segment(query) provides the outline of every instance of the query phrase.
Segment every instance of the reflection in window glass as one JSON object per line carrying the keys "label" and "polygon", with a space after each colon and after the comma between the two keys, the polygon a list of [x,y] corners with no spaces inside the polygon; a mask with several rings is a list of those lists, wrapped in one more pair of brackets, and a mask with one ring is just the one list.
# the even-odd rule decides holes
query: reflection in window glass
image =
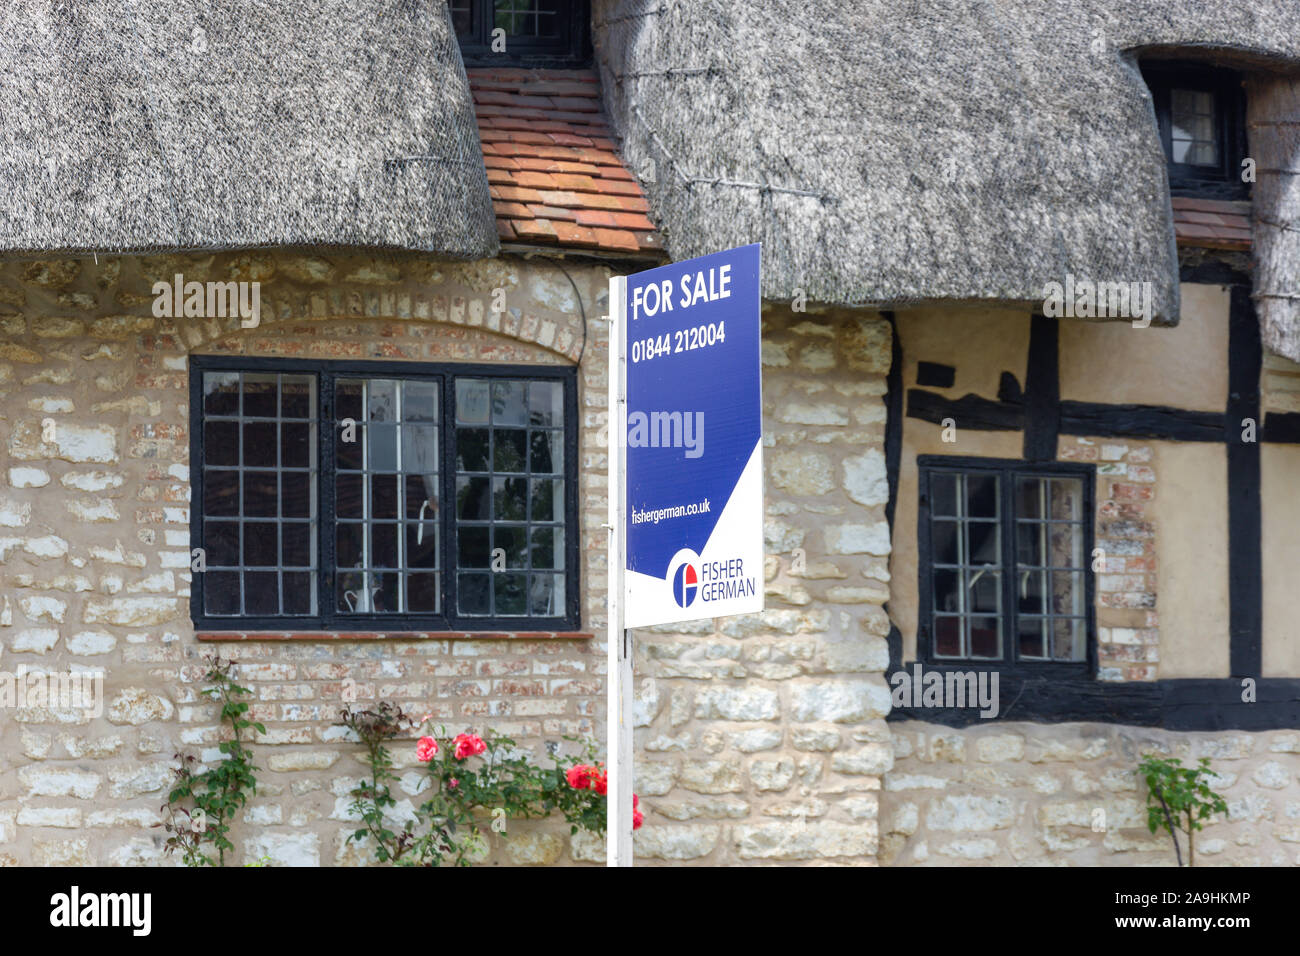
{"label": "reflection in window glass", "polygon": [[564,612],[564,426],[563,388],[560,382],[461,378],[456,381],[455,432],[456,487],[455,498],[458,613],[469,616],[561,616]]}
{"label": "reflection in window glass", "polygon": [[1218,131],[1216,127],[1215,96],[1213,92],[1207,91],[1174,88],[1170,92],[1171,143],[1174,163],[1213,167],[1219,165]]}
{"label": "reflection in window glass", "polygon": [[203,596],[205,614],[216,616],[283,616],[316,614],[317,496],[317,387],[314,375],[234,372],[203,372],[203,496],[196,506],[202,509],[206,574]]}
{"label": "reflection in window glass", "polygon": [[440,518],[439,511],[439,383],[429,381],[339,378],[335,387],[335,400],[341,422],[336,437],[337,458],[335,484],[336,611],[341,614],[404,614],[437,613],[441,610],[439,567]]}
{"label": "reflection in window glass", "polygon": [[[970,470],[935,469],[925,472],[929,518],[932,653],[936,658],[986,660],[1016,659],[1069,662],[1086,660],[1088,609],[1086,605],[1086,483],[1081,477]],[[1004,515],[1004,494],[1009,495],[1012,512]],[[1013,561],[1011,581],[1005,579],[1007,560]],[[1011,556],[1004,559],[1004,539]],[[1002,638],[1015,642],[1009,648]]]}

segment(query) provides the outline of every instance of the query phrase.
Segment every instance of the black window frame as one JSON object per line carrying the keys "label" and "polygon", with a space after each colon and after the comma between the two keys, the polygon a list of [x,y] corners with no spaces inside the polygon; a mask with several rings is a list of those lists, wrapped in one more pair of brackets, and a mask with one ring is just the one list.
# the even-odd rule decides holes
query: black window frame
{"label": "black window frame", "polygon": [[[1151,93],[1161,144],[1165,154],[1171,196],[1229,200],[1247,200],[1250,196],[1250,185],[1242,180],[1242,163],[1248,152],[1245,128],[1245,96],[1241,74],[1222,68],[1155,61],[1142,63],[1141,71]],[[1214,167],[1173,162],[1171,90],[1176,88],[1212,93],[1215,99],[1215,121],[1218,128],[1220,164]]]}
{"label": "black window frame", "polygon": [[[918,581],[917,660],[934,670],[992,670],[1024,677],[1070,680],[1095,679],[1097,671],[1097,647],[1095,602],[1096,584],[1092,563],[1095,533],[1096,466],[1091,464],[1070,462],[1032,462],[1023,460],[941,455],[918,455]],[[937,470],[999,475],[1002,588],[1002,637],[1003,655],[1001,659],[935,657],[934,651],[933,550],[930,499],[930,478]],[[1014,598],[1016,557],[1015,544],[1014,478],[1018,475],[1083,479],[1083,567],[1086,653],[1082,661],[1059,661],[1018,658],[1016,641],[1018,610]]]}
{"label": "black window frame", "polygon": [[[196,630],[219,632],[372,632],[389,634],[443,632],[569,632],[580,628],[578,477],[578,417],[577,368],[567,366],[316,360],[197,355],[190,357],[190,550],[203,548],[204,415],[203,373],[230,371],[315,375],[317,384],[318,467],[317,510],[318,614],[307,616],[273,615],[212,616],[204,611],[205,573],[194,571],[191,587],[190,614]],[[559,381],[562,385],[565,404],[564,447],[565,614],[558,616],[462,616],[456,613],[455,421],[454,382],[456,378],[486,378]],[[334,605],[336,576],[335,449],[339,424],[334,415],[335,381],[341,378],[409,379],[441,382],[439,481],[441,614],[340,614]]]}
{"label": "black window frame", "polygon": [[505,53],[493,52],[491,48],[494,19],[494,0],[462,0],[470,6],[473,23],[471,34],[467,36],[456,35],[465,66],[522,66],[546,68],[571,68],[589,65],[592,57],[590,30],[590,0],[562,0],[570,5],[568,12],[560,14],[560,21],[565,25],[562,36],[554,39],[517,37],[508,37]]}

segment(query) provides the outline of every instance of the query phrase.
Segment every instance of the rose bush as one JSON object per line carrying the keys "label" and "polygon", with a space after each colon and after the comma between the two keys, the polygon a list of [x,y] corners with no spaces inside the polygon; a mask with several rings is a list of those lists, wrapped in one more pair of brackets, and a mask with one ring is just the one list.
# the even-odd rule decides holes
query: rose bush
{"label": "rose bush", "polygon": [[[562,758],[559,741],[548,747],[554,766],[540,767],[511,739],[488,730],[482,736],[468,731],[451,736],[443,729],[425,734],[430,717],[416,721],[394,705],[383,701],[371,710],[344,709],[341,722],[364,743],[371,775],[352,791],[351,811],[363,825],[348,840],[370,840],[378,860],[406,865],[468,865],[486,856],[487,840],[482,825],[508,838],[508,821],[562,813],[573,835],[580,830],[600,834],[606,829],[607,773],[595,759],[595,741],[565,737],[579,749],[578,757]],[[407,819],[395,819],[396,802],[388,788],[397,780],[387,743],[419,731],[414,753],[430,780],[420,792],[425,800]],[[640,827],[642,818],[635,795],[633,801],[633,827]]]}

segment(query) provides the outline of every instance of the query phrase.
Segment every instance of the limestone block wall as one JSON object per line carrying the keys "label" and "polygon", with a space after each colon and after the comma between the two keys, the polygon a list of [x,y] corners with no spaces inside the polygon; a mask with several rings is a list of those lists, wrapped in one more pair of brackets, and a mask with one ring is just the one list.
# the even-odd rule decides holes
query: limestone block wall
{"label": "limestone block wall", "polygon": [[[0,271],[0,669],[105,669],[105,711],[99,718],[47,708],[0,708],[0,863],[163,864],[158,816],[178,750],[215,760],[221,732],[214,706],[201,697],[203,655],[216,651],[240,661],[237,677],[256,692],[251,715],[268,729],[253,744],[261,785],[235,835],[242,859],[313,865],[362,862],[366,854],[346,845],[348,792],[362,773],[357,747],[335,726],[345,679],[353,680],[359,704],[385,698],[446,723],[448,730],[495,728],[542,755],[544,742],[569,734],[603,735],[604,646],[587,635],[604,621],[603,459],[597,438],[605,422],[604,327],[606,272],[594,266],[568,265],[589,320],[584,331],[574,287],[555,264],[508,259],[458,265],[415,256],[376,258],[260,254],[9,262]],[[201,352],[258,356],[572,364],[580,358],[580,496],[598,504],[581,515],[584,632],[558,637],[441,635],[418,639],[298,635],[290,640],[198,640],[189,618],[189,355]],[[238,319],[158,318],[152,314],[152,284],[179,273],[188,281],[261,281],[261,327],[241,330]],[[566,826],[550,822],[509,826],[510,842],[494,837],[493,861],[540,863],[571,859]],[[394,752],[402,771],[414,770],[413,743]],[[417,775],[407,772],[401,796],[418,804]]]}
{"label": "limestone block wall", "polygon": [[877,813],[882,776],[892,764],[886,683],[888,619],[882,607],[888,595],[890,538],[884,510],[889,495],[883,456],[886,384],[892,335],[888,323],[871,313],[792,313],[780,307],[765,310],[763,338],[766,490],[767,610],[762,614],[637,631],[635,668],[640,680],[636,709],[637,787],[654,813],[636,843],[643,862],[695,860],[712,864],[873,863],[878,848]]}
{"label": "limestone block wall", "polygon": [[[939,725],[912,721],[891,723],[896,760],[881,797],[882,865],[1057,865],[1102,866],[1175,865],[1171,840],[1162,832],[1152,835],[1146,827],[1146,787],[1132,772],[1146,753],[1178,757],[1188,766],[1207,756],[1218,778],[1211,785],[1224,796],[1230,810],[1225,818],[1212,819],[1196,837],[1196,866],[1300,865],[1300,731],[1181,733],[1104,724],[1044,724],[1004,722],[957,731]],[[1187,840],[1179,838],[1186,864]]]}

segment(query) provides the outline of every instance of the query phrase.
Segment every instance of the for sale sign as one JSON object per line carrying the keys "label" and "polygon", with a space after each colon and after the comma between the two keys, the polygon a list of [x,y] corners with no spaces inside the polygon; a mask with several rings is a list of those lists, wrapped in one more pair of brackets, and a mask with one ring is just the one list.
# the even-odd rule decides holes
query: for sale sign
{"label": "for sale sign", "polygon": [[623,354],[626,365],[626,509],[625,626],[629,628],[763,610],[763,526],[760,325],[760,246],[755,244],[639,273],[626,278]]}

